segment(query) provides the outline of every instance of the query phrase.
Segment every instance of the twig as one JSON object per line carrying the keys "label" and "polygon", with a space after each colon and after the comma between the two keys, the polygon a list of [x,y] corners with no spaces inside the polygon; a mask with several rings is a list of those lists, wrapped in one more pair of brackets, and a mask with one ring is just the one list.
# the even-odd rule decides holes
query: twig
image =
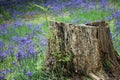
{"label": "twig", "polygon": [[94,80],[105,80],[100,78],[99,77],[92,73],[89,73],[89,76]]}

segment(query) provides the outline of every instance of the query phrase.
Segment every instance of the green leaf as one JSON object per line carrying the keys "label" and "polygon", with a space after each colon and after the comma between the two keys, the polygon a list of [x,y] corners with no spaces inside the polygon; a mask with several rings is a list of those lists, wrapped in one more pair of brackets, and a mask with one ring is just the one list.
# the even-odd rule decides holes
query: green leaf
{"label": "green leaf", "polygon": [[45,8],[39,5],[35,4],[32,4],[37,7],[38,7],[44,11],[47,11],[48,9],[49,8]]}

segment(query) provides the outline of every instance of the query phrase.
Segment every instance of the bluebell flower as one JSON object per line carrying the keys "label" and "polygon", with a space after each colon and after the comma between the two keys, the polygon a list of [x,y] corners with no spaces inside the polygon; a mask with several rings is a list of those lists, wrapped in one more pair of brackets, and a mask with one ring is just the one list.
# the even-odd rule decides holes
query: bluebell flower
{"label": "bluebell flower", "polygon": [[33,72],[27,71],[26,75],[30,77],[34,74],[31,73]]}
{"label": "bluebell flower", "polygon": [[18,61],[20,61],[24,58],[24,54],[22,50],[19,50],[17,56],[16,56]]}
{"label": "bluebell flower", "polygon": [[21,15],[25,12],[20,12],[15,10],[13,12],[14,15]]}
{"label": "bluebell flower", "polygon": [[38,28],[41,29],[42,29],[42,25],[44,24],[38,24]]}
{"label": "bluebell flower", "polygon": [[28,23],[27,26],[31,27],[33,24],[32,23]]}
{"label": "bluebell flower", "polygon": [[21,27],[23,24],[23,22],[14,22],[14,25],[17,27]]}
{"label": "bluebell flower", "polygon": [[115,32],[117,33],[113,36],[112,37],[113,41],[120,33],[119,32]]}
{"label": "bluebell flower", "polygon": [[3,34],[7,34],[7,27],[6,26],[2,26],[0,29],[0,33]]}
{"label": "bluebell flower", "polygon": [[111,21],[113,19],[112,16],[108,16],[107,19],[109,21]]}
{"label": "bluebell flower", "polygon": [[40,45],[43,46],[47,46],[47,39],[44,39],[40,41]]}
{"label": "bluebell flower", "polygon": [[20,39],[16,36],[13,36],[11,40],[14,41],[18,41]]}
{"label": "bluebell flower", "polygon": [[105,8],[107,5],[108,1],[106,0],[101,0],[102,8]]}
{"label": "bluebell flower", "polygon": [[35,51],[33,47],[31,47],[28,49],[28,53],[33,56],[35,55]]}
{"label": "bluebell flower", "polygon": [[27,39],[26,37],[22,37],[21,39],[20,37],[20,41],[23,43],[25,43]]}
{"label": "bluebell flower", "polygon": [[0,51],[0,62],[1,62],[8,56],[7,51]]}
{"label": "bluebell flower", "polygon": [[35,27],[34,28],[32,34],[35,35],[36,33],[40,33],[43,32],[42,27],[43,24],[39,24]]}
{"label": "bluebell flower", "polygon": [[9,74],[11,70],[9,69],[11,68],[7,68],[5,72],[7,73],[5,74]]}
{"label": "bluebell flower", "polygon": [[4,70],[0,70],[0,74],[3,75],[5,75],[5,71]]}
{"label": "bluebell flower", "polygon": [[118,20],[117,23],[116,31],[120,30],[120,20]]}
{"label": "bluebell flower", "polygon": [[120,10],[116,11],[118,12],[113,12],[112,15],[112,17],[117,19],[120,18]]}
{"label": "bluebell flower", "polygon": [[18,67],[18,63],[14,61],[12,63],[10,63],[16,67]]}
{"label": "bluebell flower", "polygon": [[110,32],[110,35],[112,39],[113,33],[114,32]]}
{"label": "bluebell flower", "polygon": [[4,45],[5,47],[5,42],[2,40],[0,40],[0,49],[3,49]]}
{"label": "bluebell flower", "polygon": [[29,44],[33,42],[30,38],[29,40],[26,41],[26,44]]}
{"label": "bluebell flower", "polygon": [[62,8],[58,6],[52,6],[51,8],[55,13],[59,14]]}
{"label": "bluebell flower", "polygon": [[7,80],[5,78],[6,72],[4,70],[0,70],[0,80]]}
{"label": "bluebell flower", "polygon": [[43,51],[44,50],[40,50],[41,54]]}
{"label": "bluebell flower", "polygon": [[14,49],[10,49],[12,50],[9,50],[11,54],[14,54]]}
{"label": "bluebell flower", "polygon": [[32,16],[33,16],[38,13],[34,11],[35,12],[32,12],[28,13]]}
{"label": "bluebell flower", "polygon": [[27,37],[22,37],[18,39],[19,43],[19,44],[23,44],[23,45],[32,43],[32,40],[30,36],[25,36]]}
{"label": "bluebell flower", "polygon": [[8,50],[10,54],[14,54],[14,48],[17,46],[10,41],[8,46]]}
{"label": "bluebell flower", "polygon": [[8,24],[1,24],[0,26],[6,28],[8,27]]}
{"label": "bluebell flower", "polygon": [[1,76],[0,74],[0,80],[6,80],[5,77],[6,76]]}
{"label": "bluebell flower", "polygon": [[89,4],[88,7],[90,9],[94,9],[95,6],[93,4]]}

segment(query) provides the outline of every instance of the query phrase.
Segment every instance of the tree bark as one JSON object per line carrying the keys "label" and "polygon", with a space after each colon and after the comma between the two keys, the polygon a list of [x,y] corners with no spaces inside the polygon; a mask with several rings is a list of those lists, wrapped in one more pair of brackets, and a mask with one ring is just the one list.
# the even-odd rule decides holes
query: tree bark
{"label": "tree bark", "polygon": [[[104,21],[96,22],[85,24],[78,25],[68,24],[60,22],[56,22],[52,21],[50,23],[50,29],[52,32],[53,33],[51,38],[49,39],[48,44],[48,52],[47,57],[46,64],[50,71],[55,70],[55,68],[58,72],[61,71],[63,72],[64,76],[71,77],[71,80],[85,80],[89,77],[90,77],[94,80],[119,80],[120,78],[120,58],[114,48],[113,45],[110,33],[110,30],[107,23]],[[60,65],[62,69],[60,70]],[[58,64],[59,66],[57,66]]]}

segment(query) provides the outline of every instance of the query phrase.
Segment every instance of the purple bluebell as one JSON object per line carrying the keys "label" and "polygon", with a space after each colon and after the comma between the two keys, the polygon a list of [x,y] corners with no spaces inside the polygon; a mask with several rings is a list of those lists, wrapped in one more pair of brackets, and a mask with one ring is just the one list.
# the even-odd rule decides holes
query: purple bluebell
{"label": "purple bluebell", "polygon": [[21,39],[20,37],[20,41],[23,43],[24,43],[28,40],[27,39],[26,37],[22,37]]}
{"label": "purple bluebell", "polygon": [[17,55],[16,56],[18,61],[20,61],[24,58],[24,54],[22,50],[19,50]]}
{"label": "purple bluebell", "polygon": [[16,45],[10,41],[8,45],[8,50],[10,54],[14,54],[14,47],[15,49]]}
{"label": "purple bluebell", "polygon": [[4,70],[0,70],[0,80],[7,80],[5,78],[6,72]]}
{"label": "purple bluebell", "polygon": [[0,62],[1,62],[8,56],[6,51],[0,51]]}
{"label": "purple bluebell", "polygon": [[38,28],[41,29],[42,29],[42,25],[44,24],[38,24]]}
{"label": "purple bluebell", "polygon": [[5,28],[8,27],[8,24],[1,24],[0,26]]}
{"label": "purple bluebell", "polygon": [[118,20],[117,23],[116,31],[120,30],[120,20]]}
{"label": "purple bluebell", "polygon": [[31,39],[28,39],[26,42],[26,44],[29,44],[33,42]]}
{"label": "purple bluebell", "polygon": [[18,67],[18,63],[14,61],[10,64],[14,65],[14,67]]}
{"label": "purple bluebell", "polygon": [[15,52],[14,49],[8,49],[9,55],[13,56]]}
{"label": "purple bluebell", "polygon": [[33,11],[35,12],[32,12],[28,13],[32,16],[33,16],[37,14],[37,12]]}
{"label": "purple bluebell", "polygon": [[21,27],[23,24],[23,22],[17,22],[19,21],[15,22],[14,21],[14,25],[17,27]]}
{"label": "purple bluebell", "polygon": [[44,39],[40,41],[40,45],[43,46],[47,46],[47,39]]}
{"label": "purple bluebell", "polygon": [[22,15],[24,12],[15,11],[14,9],[13,14],[16,15]]}
{"label": "purple bluebell", "polygon": [[107,19],[109,21],[111,21],[113,19],[112,16],[108,16]]}
{"label": "purple bluebell", "polygon": [[113,40],[112,35],[113,37],[113,32],[111,30],[110,35]]}
{"label": "purple bluebell", "polygon": [[39,24],[35,27],[34,28],[32,34],[35,35],[36,33],[40,33],[43,32],[42,27],[43,24]]}
{"label": "purple bluebell", "polygon": [[94,9],[95,7],[95,5],[93,4],[89,4],[88,7],[90,9]]}
{"label": "purple bluebell", "polygon": [[27,71],[26,75],[30,77],[32,77],[33,73],[29,71]]}
{"label": "purple bluebell", "polygon": [[120,33],[119,32],[115,32],[117,33],[113,36],[112,37],[113,41]]}
{"label": "purple bluebell", "polygon": [[0,74],[0,80],[6,80],[5,77],[6,76],[1,76]]}
{"label": "purple bluebell", "polygon": [[5,72],[7,73],[5,74],[9,74],[11,70],[9,69],[11,68],[7,68]]}
{"label": "purple bluebell", "polygon": [[3,75],[5,75],[5,71],[4,70],[0,70],[0,74]]}
{"label": "purple bluebell", "polygon": [[107,5],[108,1],[106,0],[101,0],[102,8],[105,8]]}
{"label": "purple bluebell", "polygon": [[6,26],[2,26],[1,28],[0,26],[0,33],[3,34],[7,34],[7,27]]}
{"label": "purple bluebell", "polygon": [[14,41],[18,41],[20,39],[16,36],[13,36],[11,40]]}
{"label": "purple bluebell", "polygon": [[5,42],[2,40],[0,40],[0,49],[4,49],[2,48],[5,47]]}
{"label": "purple bluebell", "polygon": [[57,6],[53,6],[52,8],[56,14],[60,14],[60,11],[63,9],[61,7]]}
{"label": "purple bluebell", "polygon": [[32,47],[28,49],[28,53],[33,56],[35,55],[35,51],[33,47]]}
{"label": "purple bluebell", "polygon": [[114,18],[116,18],[116,19],[120,18],[120,10],[116,11],[118,12],[113,12],[111,16]]}
{"label": "purple bluebell", "polygon": [[43,51],[44,50],[40,50],[41,54]]}
{"label": "purple bluebell", "polygon": [[28,44],[32,43],[32,40],[30,36],[28,35],[29,36],[19,38],[19,43],[26,45],[24,44]]}
{"label": "purple bluebell", "polygon": [[32,23],[28,23],[27,26],[32,27],[33,24]]}

